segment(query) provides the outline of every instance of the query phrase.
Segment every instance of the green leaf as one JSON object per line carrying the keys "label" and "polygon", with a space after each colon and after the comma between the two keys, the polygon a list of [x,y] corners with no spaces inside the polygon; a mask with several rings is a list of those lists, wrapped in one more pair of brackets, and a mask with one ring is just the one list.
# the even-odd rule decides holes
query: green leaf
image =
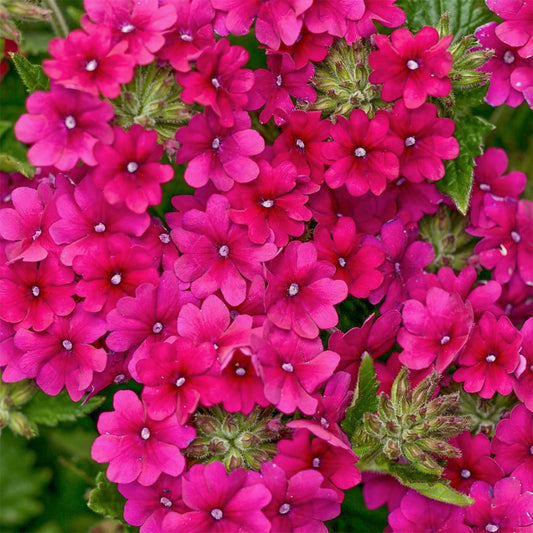
{"label": "green leaf", "polygon": [[73,402],[65,390],[56,396],[49,396],[40,391],[32,398],[29,403],[25,405],[23,411],[30,422],[36,425],[42,425],[54,427],[60,422],[71,422],[90,413],[100,406],[106,398],[102,397],[93,397],[83,405]]}
{"label": "green leaf", "polygon": [[28,163],[23,162],[8,154],[4,153],[0,153],[0,170],[7,173],[18,172],[29,178],[33,177],[35,171],[33,167]]}
{"label": "green leaf", "polygon": [[421,494],[429,498],[442,502],[460,506],[470,506],[474,501],[473,499],[462,493],[441,482],[431,484],[427,483],[411,483],[409,486]]}
{"label": "green leaf", "polygon": [[398,0],[397,5],[404,10],[406,14],[408,27],[413,32],[417,32],[424,26],[431,26],[435,27],[439,23],[441,15],[447,12],[449,15],[449,23],[450,31],[454,36],[454,42],[456,42],[466,35],[472,34],[478,27],[492,20],[494,16],[486,6],[484,0]]}
{"label": "green leaf", "polygon": [[124,507],[126,500],[119,492],[116,484],[109,481],[103,472],[99,472],[96,478],[96,487],[92,489],[89,495],[88,507],[93,511],[108,518],[121,520],[123,515]]}
{"label": "green leaf", "polygon": [[470,200],[473,180],[474,159],[482,153],[485,136],[494,129],[493,125],[487,121],[477,116],[465,116],[456,118],[455,123],[456,127],[454,135],[460,144],[460,152],[456,159],[445,162],[446,176],[437,183],[439,190],[449,196],[454,202],[459,212],[466,216]]}
{"label": "green leaf", "polygon": [[32,93],[39,90],[46,91],[50,90],[50,83],[41,66],[33,64],[25,57],[22,54],[10,53],[10,56],[16,69],[28,92]]}
{"label": "green leaf", "polygon": [[27,448],[27,442],[22,438],[14,435],[8,431],[2,431],[0,435],[0,481],[2,485],[0,492],[0,529],[23,525],[43,511],[43,505],[40,498],[44,486],[51,478],[51,473],[49,469],[35,468],[35,453]]}
{"label": "green leaf", "polygon": [[376,413],[378,406],[378,398],[377,394],[379,383],[378,385],[377,377],[372,358],[367,354],[363,356],[359,372],[358,379],[351,405],[347,410],[345,419],[342,423],[342,427],[350,438],[363,422],[363,417],[365,413]]}
{"label": "green leaf", "polygon": [[3,120],[0,120],[0,139],[3,135],[3,134],[11,128],[12,124],[11,122]]}

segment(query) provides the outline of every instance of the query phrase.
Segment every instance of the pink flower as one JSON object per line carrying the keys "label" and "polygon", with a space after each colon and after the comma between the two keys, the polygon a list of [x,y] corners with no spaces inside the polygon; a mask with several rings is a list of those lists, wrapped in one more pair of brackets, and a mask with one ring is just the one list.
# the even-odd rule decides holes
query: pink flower
{"label": "pink flower", "polygon": [[252,157],[261,153],[265,146],[264,140],[258,132],[251,128],[251,120],[249,114],[243,111],[233,112],[234,122],[231,127],[222,126],[217,115],[208,108],[204,114],[198,114],[194,115],[187,126],[179,129],[176,133],[176,138],[180,145],[176,155],[176,163],[180,164],[187,163],[184,176],[186,182],[192,187],[199,188],[211,181],[219,191],[227,191],[231,189],[235,182],[242,183],[253,181],[259,173],[259,167]]}
{"label": "pink flower", "polygon": [[310,242],[304,243],[297,241],[291,241],[282,253],[270,262],[267,277],[267,287],[265,297],[268,318],[277,326],[286,330],[292,330],[299,336],[312,339],[318,336],[319,330],[335,326],[339,320],[334,305],[344,300],[347,295],[347,286],[342,280],[332,280],[335,270],[333,266],[325,261],[318,261],[316,247]]}
{"label": "pink flower", "polygon": [[453,379],[457,382],[464,382],[464,390],[470,393],[477,393],[484,399],[492,398],[495,392],[505,395],[512,393],[514,380],[512,375],[519,363],[519,353],[522,337],[506,316],[502,316],[497,319],[489,312],[485,312],[474,328],[467,344],[460,356],[458,362],[461,366],[453,375]]}
{"label": "pink flower", "polygon": [[48,329],[42,332],[35,332],[20,328],[15,335],[15,345],[24,352],[19,361],[19,365],[26,377],[35,378],[37,385],[46,393],[50,395],[57,395],[65,386],[72,401],[79,401],[91,383],[94,371],[102,371],[106,364],[106,353],[104,349],[93,347],[93,343],[106,333],[107,329],[104,321],[92,314],[85,312],[79,304],[69,317],[57,317],[53,323]]}
{"label": "pink flower", "polygon": [[467,430],[459,435],[450,439],[449,443],[458,448],[461,452],[461,457],[448,459],[443,476],[450,480],[452,487],[465,493],[468,494],[470,488],[475,481],[481,480],[493,485],[504,476],[504,472],[491,456],[491,444],[487,436],[482,433],[477,434],[473,436]]}
{"label": "pink flower", "polygon": [[349,45],[361,37],[368,38],[377,32],[376,27],[373,20],[384,26],[390,28],[398,27],[404,24],[405,20],[405,13],[398,7],[392,4],[397,0],[364,0],[365,10],[363,15],[355,22],[349,21],[346,39]]}
{"label": "pink flower", "polygon": [[115,393],[113,400],[114,411],[101,413],[97,425],[100,435],[93,443],[91,454],[94,461],[101,463],[110,462],[106,473],[109,480],[116,483],[128,483],[136,481],[145,486],[152,485],[163,472],[175,477],[181,474],[185,467],[185,460],[180,450],[186,448],[195,437],[195,430],[188,426],[183,426],[172,416],[160,421],[155,421],[147,415],[143,404],[134,392],[129,390],[120,390]]}
{"label": "pink flower", "polygon": [[[118,41],[125,40],[128,44],[127,52],[134,57],[138,64],[145,65],[154,60],[154,55],[164,44],[165,40],[163,35],[175,22],[177,18],[176,11],[172,5],[162,5],[156,0],[145,0],[139,3],[132,0],[116,0],[112,3],[108,2],[103,3],[99,0],[84,0],[84,5],[87,15],[82,18],[82,27],[87,30],[94,26],[107,26],[112,30],[114,38]],[[89,18],[96,24],[91,24]]]}
{"label": "pink flower", "polygon": [[408,180],[418,184],[426,179],[436,181],[444,177],[445,169],[441,159],[448,160],[455,159],[459,153],[459,145],[457,141],[452,135],[456,126],[451,119],[437,118],[437,109],[435,105],[429,103],[423,104],[416,109],[408,110],[402,99],[395,103],[392,114],[390,115],[391,129],[403,142],[404,148],[399,158],[400,168],[399,173]]}
{"label": "pink flower", "polygon": [[215,44],[204,49],[196,61],[197,71],[184,73],[176,72],[176,79],[184,88],[181,97],[185,102],[190,103],[194,102],[210,107],[219,118],[220,125],[224,127],[231,127],[234,123],[234,111],[242,109],[248,101],[248,92],[254,84],[254,74],[252,70],[240,68],[248,62],[248,52],[240,46],[231,46],[227,39],[221,39]]}
{"label": "pink flower", "polygon": [[404,533],[408,531],[411,533],[423,533],[430,531],[437,533],[447,533],[452,531],[455,533],[468,533],[472,530],[463,523],[465,511],[460,507],[433,500],[425,497],[413,490],[409,490],[402,499],[399,507],[390,514],[388,520],[393,533]]}
{"label": "pink flower", "polygon": [[359,20],[363,17],[365,10],[365,0],[356,0],[348,2],[339,2],[336,0],[316,0],[313,4],[304,14],[304,19],[306,27],[313,33],[321,33],[325,32],[336,37],[344,37],[348,28],[348,21],[354,21]]}
{"label": "pink flower", "polygon": [[64,39],[54,39],[49,42],[49,50],[54,59],[43,60],[43,70],[51,79],[68,88],[81,90],[96,95],[100,93],[107,98],[116,98],[120,93],[120,85],[128,83],[133,78],[135,62],[132,56],[125,54],[128,44],[124,40],[114,44],[110,28],[100,26],[96,29],[91,28],[89,33],[79,30],[74,30]]}
{"label": "pink flower", "polygon": [[322,148],[323,153],[330,163],[330,167],[325,174],[325,180],[328,185],[335,189],[345,184],[351,196],[361,196],[369,190],[376,195],[382,194],[386,187],[387,182],[396,179],[399,171],[398,158],[402,151],[404,145],[399,138],[389,134],[389,120],[387,114],[383,113],[377,114],[373,119],[369,119],[366,113],[359,109],[353,109],[348,120],[342,116],[338,116],[337,123],[331,127],[332,142],[324,144]]}
{"label": "pink flower", "polygon": [[57,259],[50,257],[38,263],[18,262],[8,267],[0,268],[0,318],[6,321],[27,329],[32,328],[36,331],[41,331],[49,327],[57,316],[67,316],[74,310],[75,303],[72,297],[74,293],[74,272],[58,263]]}
{"label": "pink flower", "polygon": [[507,477],[497,481],[493,487],[484,481],[478,481],[473,484],[469,495],[474,499],[473,505],[465,508],[465,524],[471,526],[475,533],[495,532],[508,533],[525,533],[531,530],[533,519],[531,512],[533,505],[533,496],[531,492],[523,491],[519,479],[512,477]]}
{"label": "pink flower", "polygon": [[369,77],[370,82],[376,84],[383,84],[381,96],[387,102],[393,101],[402,96],[408,109],[414,109],[421,106],[426,100],[427,96],[444,97],[450,93],[451,83],[448,77],[453,61],[451,53],[446,51],[452,40],[453,36],[449,35],[440,39],[437,31],[434,27],[425,26],[414,36],[406,27],[394,31],[391,36],[391,41],[386,35],[375,35],[374,42],[378,49],[370,54],[369,63],[373,70]]}
{"label": "pink flower", "polygon": [[113,106],[108,102],[101,100],[92,94],[65,88],[57,84],[52,84],[50,92],[36,91],[27,98],[26,104],[29,114],[23,114],[15,125],[15,134],[18,140],[25,143],[33,143],[27,154],[29,162],[36,166],[53,166],[64,171],[74,168],[80,159],[88,165],[97,165],[93,153],[93,148],[99,140],[108,145],[113,139],[113,131],[108,123],[114,116]]}
{"label": "pink flower", "polygon": [[138,214],[144,213],[149,205],[156,205],[160,203],[162,196],[160,184],[170,181],[174,177],[173,167],[159,163],[164,150],[163,145],[157,144],[157,133],[153,130],[148,131],[138,124],[133,124],[127,132],[118,127],[114,127],[115,139],[112,145],[98,144],[95,148],[95,157],[98,163],[92,174],[95,184],[103,190],[106,200],[113,205],[124,203],[132,211]]}
{"label": "pink flower", "polygon": [[[304,25],[295,43],[289,46],[282,43],[277,51],[284,53],[288,53],[293,59],[295,64],[295,68],[299,69],[303,67],[310,61],[319,62],[326,58],[328,52],[328,48],[333,42],[333,36],[326,33],[311,33]],[[312,113],[309,110],[306,114]]]}
{"label": "pink flower", "polygon": [[335,266],[336,270],[334,278],[342,280],[347,284],[349,294],[357,298],[367,298],[371,290],[379,287],[383,280],[383,275],[376,269],[383,263],[384,257],[383,251],[373,245],[360,244],[364,235],[357,235],[355,225],[351,217],[341,217],[332,232],[320,225],[315,228],[314,239],[319,259],[327,261]]}
{"label": "pink flower", "polygon": [[136,370],[139,381],[145,385],[142,395],[149,416],[155,420],[162,420],[170,416],[177,415],[177,419],[180,424],[185,424],[196,409],[200,401],[205,405],[210,402],[205,401],[210,387],[214,387],[215,381],[207,374],[216,361],[216,353],[213,346],[207,343],[197,345],[187,338],[178,337],[172,342],[161,342],[152,344],[148,353],[136,363]]}
{"label": "pink flower", "polygon": [[256,180],[249,184],[236,185],[227,195],[231,205],[230,216],[233,222],[247,226],[249,239],[254,243],[261,244],[267,241],[273,242],[278,246],[286,246],[289,240],[289,236],[300,237],[304,232],[306,226],[304,222],[311,220],[311,212],[305,205],[309,197],[296,189],[297,174],[294,165],[288,161],[283,161],[273,166],[265,160],[258,160],[260,172]]}
{"label": "pink flower", "polygon": [[174,229],[172,234],[182,254],[175,263],[176,274],[181,281],[192,282],[191,291],[197,298],[204,298],[220,289],[228,304],[235,306],[243,302],[246,295],[246,280],[252,280],[255,275],[262,274],[262,262],[270,260],[277,252],[276,246],[271,243],[256,245],[251,242],[242,226],[231,223],[229,217],[229,202],[224,196],[214,194],[209,197],[205,212],[193,209],[183,215],[182,226]]}
{"label": "pink flower", "polygon": [[436,287],[432,287],[427,291],[425,305],[417,300],[407,300],[403,306],[402,315],[404,327],[400,329],[397,340],[404,350],[400,355],[400,361],[409,368],[418,370],[426,368],[434,362],[437,373],[443,373],[454,360],[466,344],[473,322],[472,308],[469,303],[465,304],[457,293],[451,293]]}
{"label": "pink flower", "polygon": [[239,468],[227,474],[224,465],[218,461],[206,465],[202,464],[193,465],[183,477],[182,488],[182,500],[188,508],[187,512],[181,513],[172,512],[167,515],[163,523],[163,530],[172,533],[184,531],[192,533],[214,532],[223,533],[235,533],[247,531],[261,532],[270,530],[270,523],[261,510],[271,501],[271,495],[258,473]]}
{"label": "pink flower", "polygon": [[520,404],[514,407],[509,417],[502,420],[497,424],[491,448],[497,462],[503,469],[505,473],[517,478],[522,482],[522,489],[533,491],[533,415],[524,405]]}
{"label": "pink flower", "polygon": [[517,379],[514,385],[514,391],[519,400],[523,402],[528,409],[533,412],[533,316],[524,323],[520,332],[523,338],[520,352],[521,362],[515,372]]}
{"label": "pink flower", "polygon": [[290,477],[286,474],[282,468],[272,463],[263,463],[261,470],[264,484],[272,494],[272,501],[265,509],[265,513],[272,523],[272,531],[280,532],[296,531],[304,533],[327,533],[327,528],[322,522],[336,517],[340,512],[340,506],[335,491],[321,487],[324,478],[319,472],[312,470],[303,470]]}
{"label": "pink flower", "polygon": [[286,332],[270,326],[264,334],[264,338],[260,339],[256,337],[252,339],[253,359],[257,364],[264,386],[265,397],[283,413],[290,414],[299,408],[304,414],[313,415],[318,404],[317,400],[311,396],[333,373],[339,361],[339,355],[330,351],[324,351],[320,339],[309,340],[301,338],[291,332]]}

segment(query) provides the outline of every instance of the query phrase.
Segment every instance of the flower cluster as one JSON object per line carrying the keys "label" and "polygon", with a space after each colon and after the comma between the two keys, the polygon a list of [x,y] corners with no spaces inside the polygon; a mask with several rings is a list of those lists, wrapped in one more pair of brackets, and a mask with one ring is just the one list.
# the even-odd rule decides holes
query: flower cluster
{"label": "flower cluster", "polygon": [[[403,28],[378,36],[373,22],[396,29],[406,18],[393,0],[341,2],[312,0],[151,0],[146,2],[85,0],[82,28],[51,42],[43,68],[52,81],[50,90],[33,92],[14,129],[18,140],[31,144],[27,158],[38,169],[31,183],[17,174],[0,173],[0,365],[5,383],[31,379],[48,395],[65,390],[74,402],[129,381],[139,388],[114,392],[113,411],[101,413],[91,457],[107,465],[107,477],[127,500],[123,518],[144,533],[163,531],[327,532],[324,522],[338,516],[345,491],[363,481],[365,498],[370,509],[388,503],[390,531],[527,531],[532,525],[533,429],[533,321],[531,317],[533,274],[533,202],[520,198],[526,179],[522,172],[507,172],[506,152],[492,147],[477,159],[466,233],[472,237],[465,264],[443,264],[435,254],[450,234],[440,226],[429,239],[422,229],[441,213],[455,214],[455,206],[435,185],[445,178],[445,163],[460,155],[454,121],[440,112],[438,101],[451,93],[452,35],[440,36],[435,28],[425,27],[414,34]],[[356,448],[340,425],[353,396],[361,361],[367,354],[374,360],[382,394],[389,393],[396,377],[411,372],[405,396],[418,395],[416,385],[430,376],[442,394],[427,404],[441,417],[430,428],[417,408],[386,420],[376,419],[376,435],[399,435],[395,419],[411,425],[410,441],[388,458],[430,464],[423,472],[440,474],[476,501],[467,509],[431,499],[403,486],[387,473],[360,473]],[[530,17],[531,1],[515,13],[498,1],[488,3],[506,21],[479,29],[480,43],[497,51],[483,69],[493,72],[487,102],[517,105],[530,89],[517,90],[530,62],[531,37],[522,39],[524,10]],[[320,87],[314,64],[325,59],[333,42],[369,48],[369,94],[382,96],[378,107],[346,109],[331,121],[315,103]],[[117,119],[127,115],[121,93],[144,82],[143,90],[175,91],[187,120],[169,140],[159,129],[174,108],[167,107],[150,122],[144,114],[127,125]],[[506,419],[492,420],[475,433],[452,431],[444,391],[459,391],[485,403],[502,394],[517,404]],[[226,37],[248,33],[253,22],[256,37],[266,51],[266,69],[247,69],[248,52]],[[374,312],[358,327],[339,328],[339,308],[365,298]],[[155,211],[181,173],[192,194],[173,195],[170,209],[159,219]],[[482,267],[488,280],[477,279]]]}

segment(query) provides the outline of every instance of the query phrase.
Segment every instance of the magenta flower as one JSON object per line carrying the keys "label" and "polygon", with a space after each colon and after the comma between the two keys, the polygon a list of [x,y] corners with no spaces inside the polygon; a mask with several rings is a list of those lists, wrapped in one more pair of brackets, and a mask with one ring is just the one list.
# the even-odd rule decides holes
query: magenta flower
{"label": "magenta flower", "polygon": [[28,159],[34,166],[54,166],[60,170],[65,171],[73,169],[80,159],[88,165],[97,165],[93,153],[93,148],[99,140],[108,145],[113,139],[113,131],[108,123],[114,116],[113,106],[108,102],[101,100],[92,94],[65,88],[57,84],[52,84],[50,92],[36,91],[27,98],[26,104],[29,114],[23,114],[15,125],[15,135],[19,141],[33,144],[27,152]]}
{"label": "magenta flower", "polygon": [[19,363],[20,359],[24,352],[17,348],[14,343],[15,330],[13,325],[0,319],[0,367],[2,370],[2,381],[6,383],[16,382],[26,379],[27,375],[25,372],[20,369]]}
{"label": "magenta flower", "polygon": [[533,3],[529,0],[486,0],[488,8],[505,20],[496,27],[496,35],[505,43],[514,47],[520,47],[519,51],[519,55],[524,58],[530,58],[533,54],[533,32],[532,28],[533,20]]}
{"label": "magenta flower", "polygon": [[384,26],[390,28],[398,27],[404,24],[406,16],[402,9],[394,5],[396,0],[364,0],[365,9],[362,17],[355,21],[348,21],[348,29],[345,38],[349,45],[360,38],[368,38],[377,32],[376,27],[373,20]]}
{"label": "magenta flower", "polygon": [[[105,26],[110,28],[116,41],[125,40],[128,44],[127,52],[134,57],[138,64],[145,65],[154,60],[154,54],[165,44],[164,34],[175,22],[177,18],[174,6],[167,4],[162,6],[158,0],[145,0],[141,2],[136,2],[132,0],[116,0],[112,3],[108,2],[103,3],[99,0],[84,0],[84,5],[87,15],[82,18],[82,26],[86,30],[94,26]],[[96,24],[92,25],[87,16]]]}
{"label": "magenta flower", "polygon": [[193,209],[183,214],[182,227],[175,228],[172,232],[173,237],[183,255],[176,260],[175,269],[178,278],[186,282],[192,282],[191,291],[198,298],[204,298],[220,289],[224,298],[229,305],[236,306],[243,302],[246,296],[246,280],[252,280],[255,275],[262,274],[262,262],[270,260],[278,250],[272,242],[261,245],[253,244],[249,239],[244,228],[230,222],[229,215],[229,202],[224,196],[214,194],[209,197],[205,212]]}
{"label": "magenta flower", "polygon": [[135,481],[145,486],[152,485],[163,472],[175,477],[181,474],[185,467],[185,460],[180,450],[186,448],[195,437],[195,431],[192,427],[180,425],[173,415],[161,421],[152,420],[146,413],[145,407],[134,392],[129,390],[120,390],[115,393],[113,400],[114,411],[101,413],[97,425],[100,435],[93,443],[91,455],[96,462],[103,463],[109,462],[106,474],[109,480],[115,483],[129,483]]}
{"label": "magenta flower", "polygon": [[441,160],[448,160],[455,159],[459,153],[459,145],[457,141],[452,135],[456,126],[451,119],[437,118],[437,109],[435,105],[429,103],[423,104],[418,108],[411,110],[407,109],[402,99],[395,103],[392,114],[390,115],[391,129],[403,142],[404,148],[399,158],[400,168],[399,173],[408,180],[418,184],[426,179],[436,181],[444,177],[445,169]]}
{"label": "magenta flower", "polygon": [[498,27],[498,23],[494,21],[480,27],[476,30],[475,35],[484,49],[493,50],[495,54],[490,59],[479,68],[479,70],[490,73],[490,77],[489,88],[486,96],[485,101],[492,106],[498,106],[504,103],[512,107],[516,107],[522,103],[524,99],[522,92],[525,87],[520,90],[514,88],[511,83],[511,77],[514,71],[519,68],[523,68],[528,66],[528,61],[520,57],[517,48],[503,42],[497,35]]}
{"label": "magenta flower", "polygon": [[467,431],[466,431],[448,441],[462,452],[460,457],[448,459],[443,476],[450,481],[452,487],[467,494],[469,493],[470,488],[475,481],[484,481],[492,485],[504,476],[503,470],[491,456],[491,443],[486,435],[482,433],[477,434],[473,436]]}
{"label": "magenta flower", "polygon": [[164,150],[163,145],[157,144],[157,133],[153,130],[148,131],[138,124],[133,124],[127,132],[118,127],[114,127],[115,139],[112,145],[98,144],[95,148],[95,157],[98,163],[92,174],[95,184],[103,190],[106,200],[113,205],[124,203],[132,211],[138,214],[144,213],[149,205],[158,205],[161,201],[162,195],[160,184],[170,181],[174,177],[173,167],[159,163]]}
{"label": "magenta flower", "polygon": [[453,379],[457,382],[464,382],[464,390],[470,393],[477,393],[484,399],[492,398],[495,392],[505,395],[512,393],[514,380],[512,374],[516,369],[519,363],[519,349],[521,345],[522,338],[520,334],[505,315],[497,319],[491,312],[485,312],[473,330],[466,346],[458,360],[460,367],[453,375]]}
{"label": "magenta flower", "polygon": [[322,148],[323,153],[330,163],[330,167],[325,174],[325,181],[330,187],[335,189],[345,185],[351,195],[360,196],[370,190],[373,194],[378,195],[382,194],[386,187],[387,181],[391,181],[398,177],[399,168],[398,157],[403,149],[403,143],[398,137],[389,134],[389,122],[388,115],[384,113],[377,114],[373,119],[369,119],[366,113],[359,109],[354,109],[351,113],[349,119],[339,116],[336,124],[331,127],[332,142],[324,144]]}
{"label": "magenta flower", "polygon": [[73,270],[82,277],[77,285],[76,292],[79,296],[84,297],[83,307],[88,311],[106,314],[114,307],[119,299],[124,296],[132,296],[138,286],[145,282],[157,285],[159,277],[156,269],[153,265],[151,257],[139,246],[132,246],[130,239],[123,235],[117,234],[108,239],[106,252],[96,256],[77,255],[73,260]]}
{"label": "magenta flower", "polygon": [[339,361],[339,355],[330,351],[323,351],[322,341],[318,338],[312,340],[300,338],[292,332],[288,332],[269,327],[264,334],[264,339],[252,338],[253,359],[257,364],[264,386],[265,397],[283,413],[290,414],[299,408],[305,415],[313,415],[318,405],[317,399],[311,396],[333,373]]}
{"label": "magenta flower", "polygon": [[0,268],[0,319],[26,329],[32,328],[36,331],[41,331],[49,327],[57,316],[68,316],[74,309],[75,303],[72,297],[74,293],[74,272],[58,263],[57,258],[49,257],[38,263],[17,262],[11,266]]}
{"label": "magenta flower", "polygon": [[533,415],[524,405],[520,404],[514,407],[509,417],[502,420],[497,424],[491,447],[495,460],[503,469],[505,473],[517,478],[522,482],[522,488],[529,491],[533,491]]}
{"label": "magenta flower", "polygon": [[231,127],[222,126],[217,115],[208,108],[204,114],[197,114],[193,116],[188,125],[177,130],[176,138],[180,145],[176,155],[176,163],[180,164],[187,163],[184,176],[186,182],[192,187],[199,188],[211,181],[219,191],[227,191],[231,189],[235,182],[242,183],[253,181],[259,173],[259,167],[252,157],[261,153],[265,146],[264,140],[258,132],[251,128],[251,120],[249,114],[243,111],[233,112],[234,122]]}
{"label": "magenta flower", "polygon": [[357,298],[367,298],[371,290],[379,287],[383,280],[383,274],[376,269],[383,263],[384,255],[381,249],[371,245],[361,244],[363,235],[357,235],[355,225],[351,217],[341,217],[332,232],[320,225],[314,230],[314,240],[320,260],[325,260],[334,265],[336,269],[334,279],[340,279],[346,283],[349,294]]}
{"label": "magenta flower", "polygon": [[205,405],[209,403],[206,398],[210,388],[214,386],[215,381],[207,374],[216,361],[216,353],[213,346],[207,343],[196,345],[187,338],[177,337],[174,342],[164,342],[154,343],[145,357],[140,359],[135,366],[139,381],[145,385],[142,396],[148,415],[155,420],[162,420],[167,417],[177,415],[177,419],[180,424],[185,424],[196,409],[200,401]]}
{"label": "magenta flower", "polygon": [[102,191],[97,188],[90,176],[85,176],[75,187],[73,193],[61,194],[56,201],[56,206],[60,219],[54,222],[50,227],[49,232],[54,242],[61,246],[61,262],[70,267],[76,254],[89,256],[101,253],[106,246],[107,239],[114,234],[123,234],[140,237],[149,228],[150,218],[147,213],[137,214],[130,211],[125,205],[111,206],[105,199]]}
{"label": "magenta flower", "polygon": [[268,69],[259,69],[255,71],[255,82],[251,96],[251,105],[254,109],[265,105],[259,116],[261,122],[266,124],[272,116],[278,125],[283,122],[281,112],[289,113],[295,109],[291,96],[307,102],[315,102],[316,94],[314,90],[308,83],[315,72],[311,63],[307,63],[303,68],[296,69],[294,61],[289,54],[274,53],[267,56],[267,63]]}
{"label": "magenta flower", "polygon": [[390,475],[370,472],[363,472],[363,498],[368,509],[373,510],[378,508],[387,503],[389,512],[399,508],[401,500],[408,490],[405,486],[400,484],[396,479]]}
{"label": "magenta flower", "polygon": [[290,161],[283,161],[273,166],[265,160],[258,160],[260,172],[256,180],[249,184],[236,185],[227,195],[231,205],[230,216],[233,222],[247,226],[249,239],[254,243],[261,244],[267,241],[272,242],[278,246],[286,246],[289,240],[289,236],[300,237],[304,232],[306,227],[305,222],[311,220],[311,212],[306,206],[308,197],[296,188],[297,170]]}
{"label": "magenta flower", "polygon": [[94,371],[102,371],[106,365],[106,353],[104,349],[95,347],[91,345],[107,332],[105,322],[96,316],[84,311],[79,304],[69,317],[56,317],[52,325],[46,330],[42,332],[35,332],[20,328],[15,335],[15,345],[24,352],[19,361],[20,369],[25,373],[26,377],[34,378],[38,386],[47,394],[56,396],[65,386],[72,401],[79,401],[91,383]]}
{"label": "magenta flower", "polygon": [[527,491],[523,491],[519,479],[512,477],[507,477],[497,481],[493,487],[484,481],[478,481],[473,484],[469,495],[474,499],[473,505],[465,508],[465,524],[471,526],[475,533],[495,532],[508,533],[525,533],[531,530],[533,519],[531,512],[533,505],[533,494]]}
{"label": "magenta flower", "polygon": [[523,402],[528,409],[533,412],[533,317],[527,319],[520,330],[523,339],[520,351],[521,361],[515,373],[517,377],[514,386],[515,393],[519,400]]}
{"label": "magenta flower", "polygon": [[397,340],[404,350],[400,354],[400,361],[409,368],[417,370],[426,368],[435,362],[435,371],[442,374],[455,359],[467,342],[473,322],[473,315],[471,305],[464,302],[457,293],[451,293],[436,287],[432,287],[427,291],[425,305],[417,300],[407,300],[402,310],[402,315],[404,327],[400,329]]}
{"label": "magenta flower", "polygon": [[323,487],[333,489],[337,493],[339,502],[344,500],[344,491],[358,484],[361,480],[361,474],[355,465],[357,457],[352,451],[334,447],[324,440],[319,438],[311,438],[311,433],[305,429],[298,429],[293,435],[291,440],[282,440],[277,443],[279,453],[274,457],[273,462],[284,470],[288,478],[304,470],[316,470],[324,476]]}
{"label": "magenta flower", "polygon": [[296,531],[304,533],[327,533],[328,529],[322,522],[336,517],[340,512],[340,506],[335,491],[327,488],[321,488],[324,477],[318,472],[313,470],[303,470],[290,477],[284,471],[281,467],[269,462],[263,464],[261,470],[264,484],[272,494],[272,499],[269,505],[264,510],[265,514],[270,520],[272,524],[271,531],[282,532]]}
{"label": "magenta flower", "polygon": [[305,26],[313,33],[321,33],[325,32],[336,37],[344,37],[348,29],[348,21],[355,21],[359,20],[363,17],[365,10],[365,0],[356,0],[349,2],[339,2],[336,0],[318,0],[305,12],[304,17]]}
{"label": "magenta flower", "polygon": [[227,39],[221,39],[215,44],[204,49],[196,61],[197,70],[185,73],[176,72],[176,79],[184,88],[181,97],[187,103],[197,103],[210,107],[219,118],[220,125],[224,127],[231,127],[234,123],[234,111],[242,109],[248,101],[248,94],[254,83],[254,72],[248,69],[240,68],[248,62],[248,52],[240,46],[231,46]]}
{"label": "magenta flower", "polygon": [[[299,69],[303,67],[310,61],[315,62],[319,62],[326,58],[328,52],[328,48],[333,43],[334,37],[326,33],[311,33],[304,24],[296,42],[292,45],[288,46],[281,43],[278,51],[282,53],[288,53],[293,59],[295,64],[295,68]],[[307,114],[312,113],[308,111]]]}
{"label": "magenta flower", "polygon": [[128,83],[133,78],[135,62],[132,56],[125,54],[129,44],[123,40],[117,43],[112,40],[111,30],[104,26],[100,26],[96,29],[91,28],[89,33],[79,30],[74,30],[64,39],[52,39],[49,44],[49,52],[54,59],[43,60],[43,71],[54,81],[68,88],[85,91],[95,95],[101,94],[108,98],[116,98],[120,93],[120,85]]}
{"label": "magenta flower", "polygon": [[257,473],[239,468],[227,474],[224,465],[218,462],[193,465],[183,477],[182,488],[182,500],[189,509],[185,513],[170,512],[163,521],[163,530],[172,533],[184,531],[192,533],[216,532],[223,533],[254,532],[270,531],[270,523],[261,510],[271,501],[271,494]]}
{"label": "magenta flower", "polygon": [[335,270],[334,266],[324,261],[318,261],[316,247],[310,242],[304,243],[297,241],[292,241],[287,246],[275,259],[270,262],[267,274],[267,286],[265,297],[268,318],[277,326],[286,330],[292,330],[299,336],[312,339],[318,336],[319,330],[335,326],[339,320],[334,305],[344,300],[347,295],[347,286],[342,280],[332,280]]}
{"label": "magenta flower", "polygon": [[467,526],[463,524],[463,521],[465,512],[463,508],[431,499],[425,497],[413,490],[409,490],[402,499],[399,507],[392,511],[388,518],[393,533],[424,533],[428,531],[435,533],[448,533],[452,531],[455,533],[470,533],[472,530]]}
{"label": "magenta flower", "polygon": [[444,97],[450,93],[451,83],[448,77],[453,61],[451,53],[446,51],[451,43],[453,36],[449,35],[440,39],[437,31],[434,27],[425,26],[414,36],[406,27],[394,31],[390,39],[384,35],[375,35],[374,42],[378,49],[369,55],[369,63],[373,70],[369,77],[370,82],[376,84],[383,84],[381,96],[387,103],[403,96],[405,104],[408,109],[414,109],[421,106],[426,100],[427,96]]}

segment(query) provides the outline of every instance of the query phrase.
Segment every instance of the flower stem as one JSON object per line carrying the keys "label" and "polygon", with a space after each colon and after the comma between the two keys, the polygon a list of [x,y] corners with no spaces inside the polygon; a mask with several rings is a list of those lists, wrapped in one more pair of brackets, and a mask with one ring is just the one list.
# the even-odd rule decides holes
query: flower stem
{"label": "flower stem", "polygon": [[69,29],[66,22],[62,12],[55,0],[44,0],[44,4],[52,11],[52,15],[50,21],[52,28],[55,34],[59,37],[66,38],[69,33]]}

